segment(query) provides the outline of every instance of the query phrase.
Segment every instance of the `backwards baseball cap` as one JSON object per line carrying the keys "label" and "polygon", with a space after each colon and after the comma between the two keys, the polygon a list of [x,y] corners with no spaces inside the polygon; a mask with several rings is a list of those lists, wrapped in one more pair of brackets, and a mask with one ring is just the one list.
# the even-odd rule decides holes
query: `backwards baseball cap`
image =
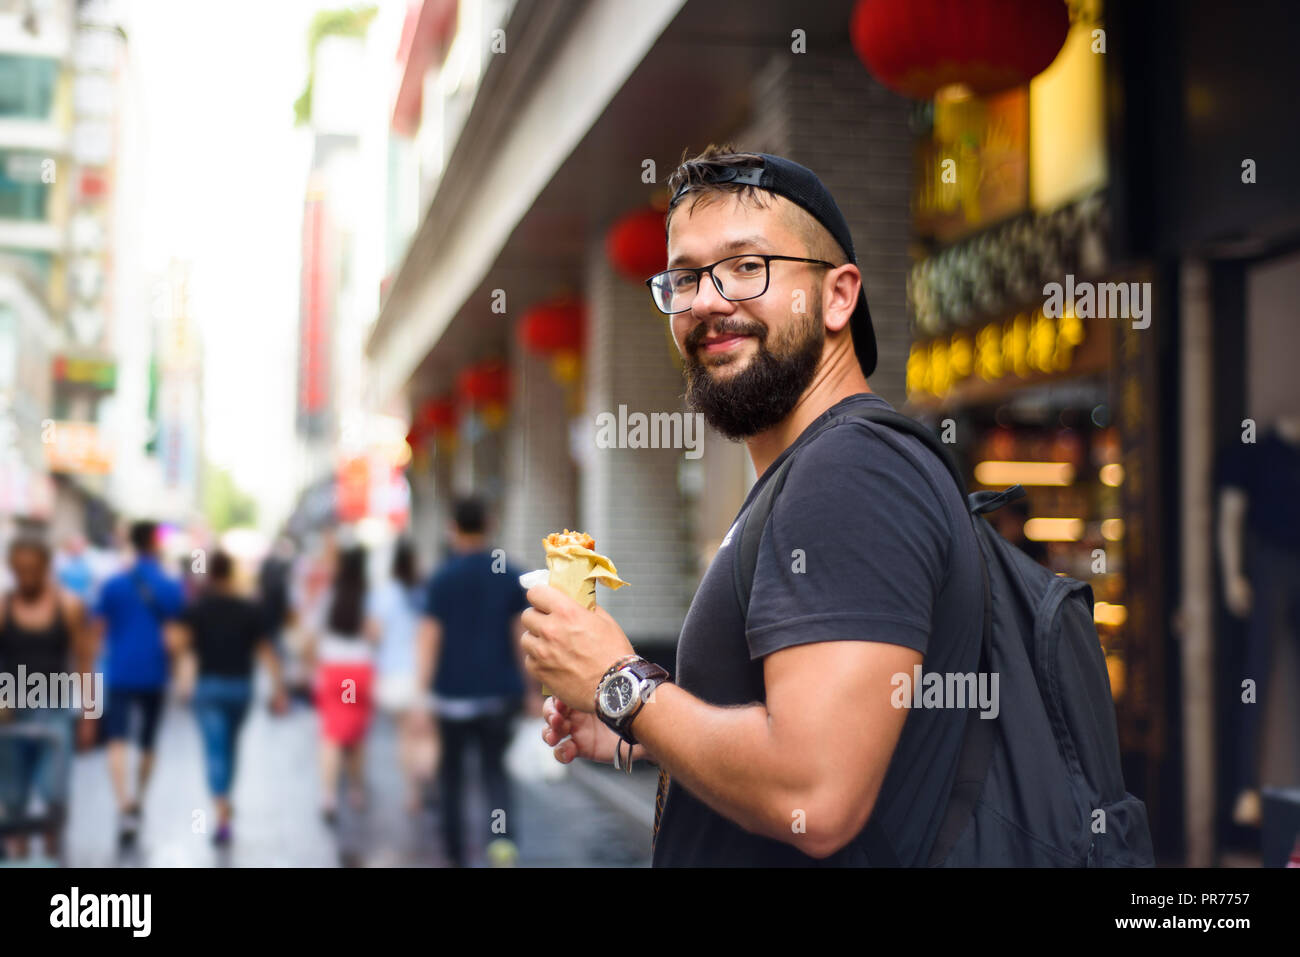
{"label": "backwards baseball cap", "polygon": [[[762,162],[741,167],[714,165],[705,160],[698,164],[703,171],[703,183],[711,185],[730,183],[753,186],[781,196],[801,207],[828,231],[845,253],[850,263],[858,265],[848,224],[834,199],[818,177],[808,168],[784,158],[768,154],[755,154]],[[864,287],[861,288],[857,305],[851,318],[850,325],[855,351],[864,375],[870,377],[877,366],[877,346]],[[670,211],[688,191],[702,184],[698,181],[684,183],[673,196],[669,207]]]}

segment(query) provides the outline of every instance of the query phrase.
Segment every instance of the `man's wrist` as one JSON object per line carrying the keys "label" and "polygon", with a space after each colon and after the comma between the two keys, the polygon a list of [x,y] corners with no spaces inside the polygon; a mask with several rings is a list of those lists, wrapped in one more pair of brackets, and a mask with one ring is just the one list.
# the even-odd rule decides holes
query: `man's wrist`
{"label": "man's wrist", "polygon": [[[649,686],[635,709],[624,721],[621,729],[623,737],[634,746],[640,744],[633,728],[644,711],[647,705],[651,703],[660,686],[670,680],[666,672],[660,669],[661,677],[648,679]],[[645,688],[645,682],[641,688]]]}

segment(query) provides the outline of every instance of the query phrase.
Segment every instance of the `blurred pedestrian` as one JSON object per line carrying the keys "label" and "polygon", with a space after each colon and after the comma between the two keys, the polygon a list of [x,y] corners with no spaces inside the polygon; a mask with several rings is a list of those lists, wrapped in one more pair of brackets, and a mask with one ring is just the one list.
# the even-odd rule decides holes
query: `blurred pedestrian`
{"label": "blurred pedestrian", "polygon": [[[119,842],[125,846],[134,840],[140,825],[142,803],[152,769],[154,747],[168,674],[168,655],[164,640],[164,627],[179,617],[184,607],[180,584],[164,573],[157,557],[157,525],[150,521],[138,521],[131,526],[130,541],[136,558],[132,564],[106,581],[93,608],[97,632],[104,637],[104,661],[107,702],[104,718],[109,770],[119,810]],[[132,717],[139,718],[135,735],[139,750],[135,792],[131,791],[128,779],[127,739]]]}
{"label": "blurred pedestrian", "polygon": [[490,862],[507,865],[517,860],[517,823],[511,815],[513,796],[503,760],[510,741],[513,719],[520,711],[526,691],[519,640],[524,631],[519,616],[528,604],[518,580],[520,572],[489,549],[486,537],[486,509],[476,498],[455,502],[450,533],[452,555],[427,584],[418,647],[421,688],[433,688],[442,750],[440,771],[443,835],[447,856],[452,866],[466,866],[461,804],[466,784],[464,770],[467,749],[476,747],[492,814],[483,831]]}
{"label": "blurred pedestrian", "polygon": [[338,569],[326,601],[321,604],[322,614],[313,625],[312,657],[315,663],[314,695],[320,718],[321,738],[320,761],[324,786],[323,817],[332,827],[337,822],[337,797],[342,771],[347,771],[350,805],[359,811],[364,805],[364,742],[372,715],[373,645],[365,636],[364,615],[366,596],[366,551],[360,546],[345,548],[338,558]]}
{"label": "blurred pedestrian", "polygon": [[406,808],[413,813],[420,809],[424,786],[432,775],[436,758],[436,743],[432,721],[425,705],[425,694],[417,680],[415,646],[420,601],[414,549],[408,540],[400,540],[395,547],[390,578],[369,593],[367,605],[368,630],[378,644],[376,655],[376,702],[381,710],[392,717],[397,726],[399,759],[407,796]]}
{"label": "blurred pedestrian", "polygon": [[258,573],[258,597],[273,646],[278,654],[284,654],[283,632],[289,623],[291,615],[291,582],[294,547],[292,541],[285,535],[281,535],[276,541],[272,550],[263,560]]}
{"label": "blurred pedestrian", "polygon": [[337,571],[338,551],[335,536],[331,530],[326,530],[296,561],[291,570],[290,593],[290,612],[291,626],[285,635],[285,680],[291,696],[314,704],[312,687],[314,678],[311,656],[315,633],[327,614],[332,582]]}
{"label": "blurred pedestrian", "polygon": [[[28,677],[42,675],[51,694],[68,684],[57,677],[72,670],[88,676],[92,671],[94,654],[83,603],[75,594],[54,582],[51,573],[51,553],[44,540],[24,536],[12,541],[7,558],[14,585],[0,603],[0,671],[16,676],[21,666]],[[68,785],[75,724],[80,713],[69,700],[45,700],[37,706],[19,707],[4,715],[5,740],[0,740],[7,762],[0,776],[0,812],[8,821],[25,818],[33,791],[44,805],[43,847],[46,858],[60,858],[61,833],[66,817]],[[26,858],[30,849],[25,833],[9,839],[7,851],[10,858]],[[82,700],[82,709],[88,713],[96,703]],[[26,694],[27,687],[18,687],[19,694]]]}
{"label": "blurred pedestrian", "polygon": [[59,585],[71,592],[85,605],[89,605],[93,600],[93,594],[96,581],[96,575],[86,550],[86,539],[78,533],[67,537],[61,550],[56,556],[54,565],[55,575]]}
{"label": "blurred pedestrian", "polygon": [[287,696],[281,679],[280,664],[270,643],[268,626],[259,604],[236,593],[231,556],[219,550],[211,556],[207,569],[208,584],[183,614],[176,642],[177,651],[191,651],[196,658],[197,674],[193,704],[203,741],[208,785],[216,807],[217,823],[212,842],[220,847],[230,843],[232,810],[230,794],[236,767],[238,735],[253,699],[253,677],[255,661],[259,656],[272,677],[272,711],[281,715],[287,708]]}

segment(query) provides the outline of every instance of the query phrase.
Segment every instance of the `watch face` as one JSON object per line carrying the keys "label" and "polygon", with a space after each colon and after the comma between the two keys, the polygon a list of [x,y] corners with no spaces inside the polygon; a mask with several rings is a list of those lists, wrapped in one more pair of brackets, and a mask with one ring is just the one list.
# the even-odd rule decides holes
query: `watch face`
{"label": "watch face", "polygon": [[634,697],[634,690],[633,683],[630,677],[624,674],[616,674],[608,682],[602,692],[601,701],[602,708],[608,716],[618,717],[631,707]]}

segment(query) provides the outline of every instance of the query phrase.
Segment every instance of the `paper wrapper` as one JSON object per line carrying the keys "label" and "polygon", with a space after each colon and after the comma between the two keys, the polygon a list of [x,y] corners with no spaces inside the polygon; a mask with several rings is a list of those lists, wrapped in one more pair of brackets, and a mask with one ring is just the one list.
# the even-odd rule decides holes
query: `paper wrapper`
{"label": "paper wrapper", "polygon": [[[562,591],[590,610],[596,607],[595,587],[598,582],[616,590],[630,583],[620,578],[614,565],[609,558],[594,551],[594,541],[589,536],[566,529],[561,533],[553,533],[543,541],[549,573],[548,584]],[[543,695],[549,695],[549,690],[543,685]]]}
{"label": "paper wrapper", "polygon": [[544,542],[550,585],[561,590],[590,610],[596,608],[595,587],[598,582],[615,589],[629,584],[618,576],[617,570],[609,558],[594,551],[587,543],[594,544],[589,537],[566,531],[562,534],[549,536]]}

